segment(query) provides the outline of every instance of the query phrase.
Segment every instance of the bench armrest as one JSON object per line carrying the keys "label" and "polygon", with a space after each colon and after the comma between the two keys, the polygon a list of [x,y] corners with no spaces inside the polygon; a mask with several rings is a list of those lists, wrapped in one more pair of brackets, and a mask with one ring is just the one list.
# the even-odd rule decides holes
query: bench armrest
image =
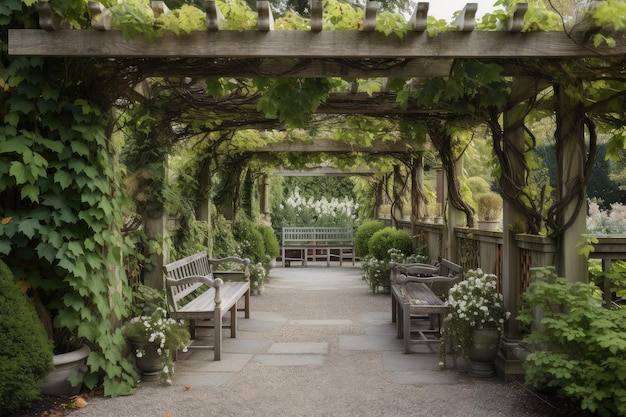
{"label": "bench armrest", "polygon": [[396,279],[399,284],[404,284],[408,282],[419,282],[428,285],[432,290],[443,298],[447,298],[448,291],[457,283],[461,281],[462,277],[461,275],[443,276],[431,276],[427,277],[421,276],[412,276],[401,274],[399,274]]}
{"label": "bench armrest", "polygon": [[401,264],[395,262],[390,262],[389,267],[391,271],[390,277],[392,283],[398,283],[398,275],[401,274],[407,276],[432,276],[439,275],[439,268],[437,265],[433,265],[424,263]]}
{"label": "bench armrest", "polygon": [[176,312],[178,309],[178,300],[172,291],[172,287],[176,287],[185,286],[189,287],[197,283],[203,284],[215,289],[215,295],[214,299],[217,306],[221,303],[220,288],[224,283],[222,279],[218,278],[213,279],[209,276],[192,275],[190,276],[178,279],[166,278],[165,283],[168,302]]}
{"label": "bench armrest", "polygon": [[250,258],[228,257],[223,258],[208,259],[209,265],[213,266],[214,265],[218,265],[224,263],[235,263],[243,265],[244,279],[245,281],[249,281],[250,277],[249,266],[251,262]]}

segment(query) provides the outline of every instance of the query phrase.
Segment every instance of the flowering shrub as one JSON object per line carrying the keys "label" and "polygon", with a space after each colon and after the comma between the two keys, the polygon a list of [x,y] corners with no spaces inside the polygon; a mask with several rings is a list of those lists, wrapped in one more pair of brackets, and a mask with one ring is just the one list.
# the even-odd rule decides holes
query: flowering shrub
{"label": "flowering shrub", "polygon": [[261,293],[263,288],[264,283],[267,276],[267,271],[261,262],[254,264],[250,264],[249,268],[250,276],[250,282],[251,292],[253,295],[257,295]]}
{"label": "flowering shrub", "polygon": [[[379,286],[388,287],[390,284],[390,277],[389,260],[382,259],[378,259],[372,256],[367,256],[361,260],[363,272],[362,280],[368,283],[371,290],[376,292]],[[391,261],[398,263],[411,263],[426,262],[427,260],[425,256],[419,255],[412,255],[406,256],[400,249],[392,248],[387,251]]]}
{"label": "flowering shrub", "polygon": [[596,202],[590,201],[589,204],[589,214],[587,218],[587,231],[591,234],[622,234],[626,233],[626,206],[620,203],[611,204],[611,210],[602,210]]}
{"label": "flowering shrub", "polygon": [[190,334],[184,321],[177,321],[168,317],[165,309],[158,306],[150,316],[146,316],[134,317],[122,327],[122,333],[124,337],[132,343],[135,348],[135,353],[137,357],[142,357],[145,353],[146,345],[157,344],[157,353],[161,358],[164,366],[161,376],[161,380],[168,385],[172,383],[172,377],[174,373],[174,368],[172,354],[173,350],[180,349],[186,351],[190,338]]}
{"label": "flowering shrub", "polygon": [[441,357],[440,365],[445,367],[446,347],[450,343],[455,353],[467,359],[473,339],[473,330],[483,328],[494,328],[502,332],[505,319],[509,319],[510,313],[506,312],[503,305],[503,295],[497,291],[497,277],[493,274],[486,274],[480,269],[467,271],[464,280],[454,285],[449,291],[447,303],[450,307],[450,311],[446,316],[443,323],[440,353]]}
{"label": "flowering shrub", "polygon": [[274,210],[272,214],[272,221],[274,229],[279,230],[284,226],[292,226],[311,227],[316,226],[325,227],[347,227],[356,225],[357,221],[356,213],[359,205],[348,198],[341,199],[333,198],[329,201],[323,196],[320,200],[316,200],[312,197],[307,199],[301,196],[297,186],[285,202],[280,204],[277,210]]}

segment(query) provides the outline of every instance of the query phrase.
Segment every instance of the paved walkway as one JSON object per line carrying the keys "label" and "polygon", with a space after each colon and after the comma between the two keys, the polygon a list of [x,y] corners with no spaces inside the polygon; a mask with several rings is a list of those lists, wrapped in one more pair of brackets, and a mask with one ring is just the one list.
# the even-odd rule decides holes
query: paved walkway
{"label": "paved walkway", "polygon": [[251,298],[251,319],[240,319],[238,338],[231,339],[224,333],[222,361],[212,361],[213,351],[193,350],[179,355],[173,387],[144,385],[132,396],[111,399],[93,398],[85,409],[75,411],[72,416],[243,416],[481,416],[533,417],[549,415],[547,408],[516,384],[505,384],[497,379],[479,380],[470,378],[461,370],[439,371],[436,347],[421,346],[418,352],[407,355],[391,321],[389,294],[372,294],[361,278],[361,268],[349,266],[327,268],[322,264],[305,267],[273,268],[263,294]]}

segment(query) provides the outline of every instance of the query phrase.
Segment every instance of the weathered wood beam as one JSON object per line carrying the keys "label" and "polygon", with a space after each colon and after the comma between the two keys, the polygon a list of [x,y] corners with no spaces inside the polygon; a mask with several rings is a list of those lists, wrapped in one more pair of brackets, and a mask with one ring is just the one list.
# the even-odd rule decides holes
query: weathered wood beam
{"label": "weathered wood beam", "polygon": [[188,58],[216,57],[237,58],[288,57],[307,58],[483,58],[562,58],[619,56],[626,53],[626,38],[617,36],[615,47],[600,46],[595,49],[583,33],[547,32],[527,32],[521,33],[474,31],[470,32],[444,32],[433,38],[426,37],[419,33],[409,32],[403,40],[376,32],[346,31],[323,31],[319,33],[308,31],[271,31],[264,33],[245,31],[192,32],[184,36],[167,33],[151,42],[141,38],[125,39],[119,31],[96,32],[87,30],[75,31],[49,31],[34,29],[8,29],[8,55],[20,56],[109,57],[132,58]]}
{"label": "weathered wood beam", "polygon": [[323,2],[320,0],[312,0],[311,3],[311,13],[310,24],[312,32],[320,32],[323,27]]}
{"label": "weathered wood beam", "polygon": [[477,9],[477,3],[467,3],[455,20],[455,24],[458,30],[462,32],[472,32],[476,25],[476,19],[475,17]]}
{"label": "weathered wood beam", "polygon": [[262,1],[257,1],[258,25],[258,30],[262,32],[266,32],[274,30],[274,20],[269,1],[264,0]]}
{"label": "weathered wood beam", "polygon": [[309,177],[326,176],[345,176],[368,175],[373,175],[379,173],[369,168],[353,168],[349,170],[344,170],[331,167],[316,167],[306,170],[288,170],[282,169],[274,172],[273,176],[305,176]]}
{"label": "weathered wood beam", "polygon": [[166,5],[164,1],[151,1],[151,7],[153,11],[155,19],[162,15],[165,15],[169,13],[169,9],[167,5]]}
{"label": "weathered wood beam", "polygon": [[376,26],[376,20],[379,7],[379,2],[375,1],[367,1],[364,12],[363,31],[367,32],[371,32],[375,30]]}
{"label": "weathered wood beam", "polygon": [[225,19],[221,11],[218,7],[215,0],[207,0],[205,3],[205,12],[206,16],[205,23],[207,30],[211,32],[215,32],[222,29]]}
{"label": "weathered wood beam", "polygon": [[[373,66],[370,61],[362,62],[355,60],[279,58],[240,59],[230,58],[212,58],[200,59],[190,58],[175,60],[153,60],[146,64],[155,69],[145,72],[146,76],[157,77],[187,76],[194,77],[252,77],[275,78],[290,77],[323,78],[336,76],[362,78],[391,77],[409,78],[414,77],[440,77],[449,75],[453,61],[452,59],[428,59],[422,58],[414,59],[382,61]],[[128,62],[128,65],[142,66],[142,62]]]}
{"label": "weathered wood beam", "polygon": [[428,2],[418,2],[414,12],[409,21],[409,25],[410,24],[413,31],[418,32],[424,32],[427,27],[427,23],[429,4]]}
{"label": "weathered wood beam", "polygon": [[40,1],[36,3],[36,9],[38,13],[39,17],[39,24],[42,29],[50,31],[58,30],[63,29],[69,29],[70,26],[68,21],[64,19],[56,13],[48,2],[42,2]]}
{"label": "weathered wood beam", "polygon": [[528,3],[517,3],[514,7],[513,15],[508,17],[505,22],[505,28],[510,32],[521,32],[524,26],[524,18],[526,13],[528,9]]}
{"label": "weathered wood beam", "polygon": [[88,1],[88,11],[90,16],[91,22],[92,27],[97,30],[102,31],[108,31],[111,29],[113,16],[110,12],[102,3],[95,1]]}
{"label": "weathered wood beam", "polygon": [[252,152],[259,153],[274,152],[325,153],[350,153],[354,152],[369,153],[412,153],[417,151],[410,147],[405,143],[400,142],[392,143],[377,141],[372,143],[368,146],[362,146],[344,143],[326,139],[319,139],[312,143],[302,143],[284,142],[271,145],[267,145],[256,149]]}

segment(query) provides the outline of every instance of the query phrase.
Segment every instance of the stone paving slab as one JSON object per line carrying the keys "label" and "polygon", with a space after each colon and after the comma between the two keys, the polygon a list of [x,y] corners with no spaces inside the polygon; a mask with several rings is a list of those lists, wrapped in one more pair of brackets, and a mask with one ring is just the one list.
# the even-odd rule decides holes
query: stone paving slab
{"label": "stone paving slab", "polygon": [[317,354],[322,355],[328,353],[329,348],[328,343],[320,342],[322,343],[274,343],[267,352],[269,354]]}
{"label": "stone paving slab", "polygon": [[260,355],[256,355],[252,360],[253,363],[258,363],[269,366],[299,366],[322,365],[324,361],[324,355],[304,354],[262,354]]}
{"label": "stone paving slab", "polygon": [[255,354],[260,353],[265,353],[271,344],[271,340],[263,339],[246,338],[244,334],[238,334],[238,337],[234,339],[230,338],[224,338],[222,341],[222,352]]}
{"label": "stone paving slab", "polygon": [[384,369],[391,372],[400,371],[422,371],[426,370],[435,371],[439,370],[439,353],[421,354],[405,354],[399,351],[382,351]]}
{"label": "stone paving slab", "polygon": [[361,336],[347,335],[341,335],[339,338],[339,345],[340,349],[361,351],[376,350],[395,350],[402,349],[402,340],[393,338],[382,338],[376,335],[372,336],[368,335]]}
{"label": "stone paving slab", "polygon": [[186,372],[237,372],[241,371],[246,364],[252,359],[254,355],[237,353],[222,352],[220,361],[213,361],[214,350],[203,349],[201,350],[191,350],[186,353],[179,354],[178,360],[175,362],[176,372],[177,375]]}
{"label": "stone paving slab", "polygon": [[324,320],[290,320],[289,324],[298,326],[303,325],[303,326],[314,325],[330,326],[343,325],[351,325],[353,324],[352,320],[344,319],[326,319]]}

